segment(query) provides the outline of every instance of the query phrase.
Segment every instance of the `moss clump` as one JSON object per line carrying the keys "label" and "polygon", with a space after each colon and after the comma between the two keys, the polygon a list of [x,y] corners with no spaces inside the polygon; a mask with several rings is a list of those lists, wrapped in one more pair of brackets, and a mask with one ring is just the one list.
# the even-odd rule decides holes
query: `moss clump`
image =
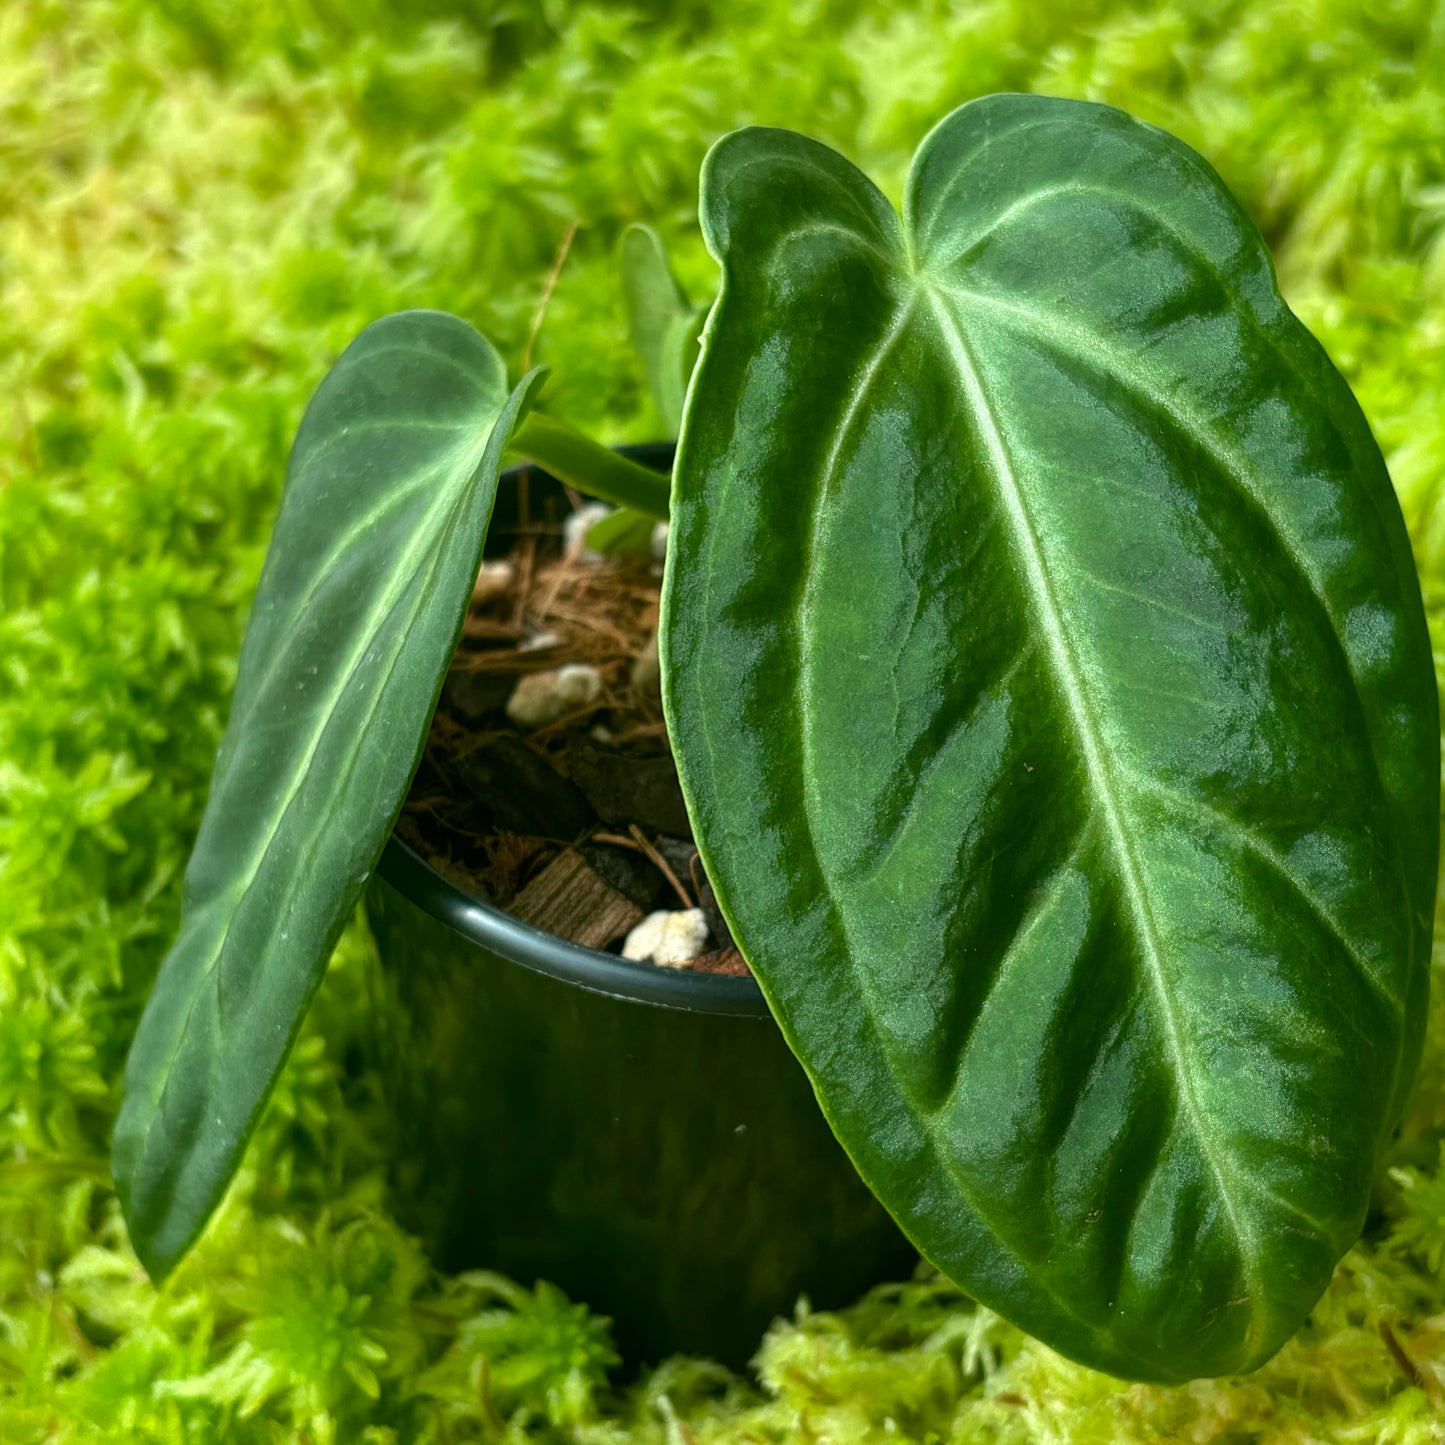
{"label": "moss clump", "polygon": [[485,1274],[442,1280],[386,1214],[387,1119],[361,1052],[371,954],[361,926],[349,931],[239,1180],[202,1246],[158,1296],[129,1253],[106,1177],[106,1146],[126,1044],[178,912],[179,874],[197,821],[292,429],[310,392],[346,339],[387,309],[441,304],[487,329],[516,365],[553,255],[572,221],[581,225],[535,348],[557,374],[556,407],[612,441],[661,432],[626,348],[611,259],[621,225],[645,217],[665,231],[693,295],[714,284],[693,220],[697,163],[715,135],[750,120],[789,126],[828,140],[898,190],[908,155],[933,120],[971,95],[1031,88],[1110,101],[1174,130],[1211,157],[1271,238],[1290,300],[1350,377],[1386,451],[1407,513],[1438,637],[1445,597],[1445,15],[1425,1],[1037,5],[1028,0],[764,0],[506,5],[485,0],[9,0],[0,10],[0,828],[0,1442],[364,1442],[564,1437],[581,1445],[687,1445],[770,1440],[1436,1442],[1445,1410],[1445,1000],[1439,987],[1425,1072],[1371,1224],[1302,1335],[1256,1376],[1169,1391],[1121,1384],[1064,1363],[935,1280],[888,1287],[840,1315],[798,1315],[763,1340],[754,1382],[684,1359],[614,1392],[605,1325],[545,1286],[527,1290]]}

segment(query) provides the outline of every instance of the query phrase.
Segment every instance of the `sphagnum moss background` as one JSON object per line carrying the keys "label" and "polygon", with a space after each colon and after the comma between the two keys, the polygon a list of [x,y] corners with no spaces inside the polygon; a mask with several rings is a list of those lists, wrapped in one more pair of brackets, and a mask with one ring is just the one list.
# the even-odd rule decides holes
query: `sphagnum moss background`
{"label": "sphagnum moss background", "polygon": [[0,1441],[351,1442],[562,1439],[593,1445],[798,1441],[1442,1441],[1445,1433],[1445,986],[1406,1133],[1367,1229],[1304,1332],[1257,1375],[1174,1390],[1124,1385],[1065,1363],[936,1281],[887,1287],[849,1311],[781,1322],[761,1345],[756,1383],[698,1361],[671,1361],[625,1393],[608,1390],[606,1326],[544,1285],[438,1275],[388,1216],[383,1163],[395,1143],[367,1061],[368,941],[359,923],[349,931],[239,1180],[203,1244],[157,1297],[128,1250],[104,1163],[125,1048],[178,913],[180,873],[198,817],[293,429],[309,394],[346,340],[386,310],[434,304],[470,318],[520,361],[549,268],[571,223],[580,226],[532,351],[555,368],[554,407],[613,441],[660,433],[624,337],[612,257],[620,227],[636,218],[659,224],[694,295],[714,284],[694,218],[697,167],[710,140],[747,121],[789,126],[838,146],[897,193],[908,154],[936,118],[972,95],[1014,88],[1108,100],[1172,130],[1211,158],[1266,232],[1290,300],[1352,382],[1387,454],[1414,539],[1433,626],[1445,638],[1445,4],[1414,0],[1044,6],[1029,0],[714,0],[617,6],[568,0],[4,0],[0,29]]}

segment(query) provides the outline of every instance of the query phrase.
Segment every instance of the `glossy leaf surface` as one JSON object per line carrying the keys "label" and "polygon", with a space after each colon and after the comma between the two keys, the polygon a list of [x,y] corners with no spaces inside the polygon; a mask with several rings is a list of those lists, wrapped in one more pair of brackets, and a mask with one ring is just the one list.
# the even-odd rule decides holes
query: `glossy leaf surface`
{"label": "glossy leaf surface", "polygon": [[1430,652],[1407,537],[1381,458],[1349,389],[1280,298],[1264,243],[1208,165],[1181,143],[1110,108],[1008,95],[966,105],[932,132],[914,160],[902,219],[857,169],[826,148],[785,132],[750,128],[719,141],[704,166],[702,223],[724,278],[688,403],[676,469],[662,643],[668,720],[703,858],[737,939],[859,1171],[927,1256],[980,1299],[1072,1358],[1130,1378],[1171,1381],[1253,1368],[1299,1327],[1361,1225],[1380,1148],[1399,1113],[1420,1051],[1437,849],[1439,736]]}
{"label": "glossy leaf surface", "polygon": [[166,1274],[193,1241],[221,1196],[294,1037],[343,924],[384,845],[414,771],[471,593],[495,493],[501,451],[538,375],[533,373],[508,395],[503,364],[491,345],[466,323],[439,312],[407,312],[374,323],[345,351],[314,396],[296,438],[281,506],[242,649],[232,709],[186,880],[181,931],[160,972],[132,1048],[113,1148],[116,1181],[136,1251],[154,1278]]}

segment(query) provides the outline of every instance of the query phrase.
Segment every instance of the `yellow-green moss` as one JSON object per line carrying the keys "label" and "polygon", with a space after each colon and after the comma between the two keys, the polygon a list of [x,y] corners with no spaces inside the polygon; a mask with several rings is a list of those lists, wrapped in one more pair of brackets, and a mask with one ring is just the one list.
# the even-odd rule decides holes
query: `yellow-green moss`
{"label": "yellow-green moss", "polygon": [[835,1316],[801,1313],[762,1340],[755,1381],[683,1359],[616,1393],[606,1326],[544,1285],[528,1290],[488,1275],[441,1279],[385,1212],[388,1121],[362,1050],[370,952],[360,925],[349,931],[242,1173],[205,1241],[159,1297],[135,1267],[106,1180],[105,1150],[126,1043],[177,914],[180,870],[197,820],[290,436],[307,396],[345,341],[377,314],[408,305],[442,305],[482,325],[516,364],[547,269],[570,222],[581,224],[536,349],[555,370],[554,406],[611,441],[660,432],[625,342],[611,262],[620,226],[649,218],[669,237],[690,292],[705,296],[713,280],[693,219],[698,161],[715,135],[751,120],[794,127],[837,145],[896,191],[913,145],[948,108],[990,89],[1034,89],[1107,100],[1170,128],[1212,158],[1274,244],[1288,296],[1352,381],[1386,451],[1412,530],[1437,640],[1445,602],[1445,5],[1419,0],[1037,4],[1032,0],[649,0],[624,10],[600,0],[8,0],[0,9],[0,1442],[350,1442],[566,1439],[581,1445],[903,1441],[1439,1442],[1445,1423],[1445,1004],[1437,998],[1423,1081],[1375,1215],[1303,1334],[1256,1376],[1172,1390],[1123,1385],[1062,1362],[936,1280],[900,1283]]}

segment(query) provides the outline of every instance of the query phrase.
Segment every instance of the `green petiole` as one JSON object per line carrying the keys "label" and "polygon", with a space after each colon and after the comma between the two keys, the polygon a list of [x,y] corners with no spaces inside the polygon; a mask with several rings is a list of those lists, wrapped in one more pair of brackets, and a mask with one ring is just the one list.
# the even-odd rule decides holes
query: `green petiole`
{"label": "green petiole", "polygon": [[597,499],[634,509],[658,520],[668,519],[671,488],[670,476],[635,463],[566,425],[534,411],[528,414],[508,443],[508,453],[537,463],[558,479]]}

